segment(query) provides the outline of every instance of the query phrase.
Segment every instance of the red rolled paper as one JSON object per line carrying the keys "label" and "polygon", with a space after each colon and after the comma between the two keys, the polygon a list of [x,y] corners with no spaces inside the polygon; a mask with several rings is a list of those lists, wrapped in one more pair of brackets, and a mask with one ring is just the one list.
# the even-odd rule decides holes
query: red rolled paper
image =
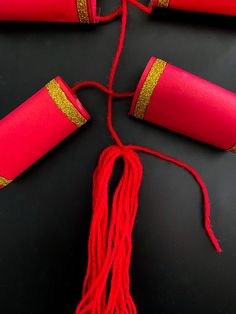
{"label": "red rolled paper", "polygon": [[96,0],[19,0],[0,0],[0,20],[11,21],[21,21],[44,22],[73,22],[88,23],[92,23],[96,22]]}
{"label": "red rolled paper", "polygon": [[235,16],[236,14],[236,1],[234,0],[158,0],[157,5],[158,7],[175,9],[189,11],[200,12],[211,13],[220,14],[231,15]]}
{"label": "red rolled paper", "polygon": [[136,90],[131,107],[130,114],[135,117],[155,124],[190,137],[197,140],[210,144],[224,150],[230,150],[236,153],[236,94],[235,94],[196,76],[167,63],[163,60],[152,57],[146,67]]}
{"label": "red rolled paper", "polygon": [[24,171],[38,160],[64,139],[84,124],[91,118],[85,110],[80,102],[65,83],[60,77],[56,77],[43,88],[22,104],[0,121],[0,188],[7,185]]}

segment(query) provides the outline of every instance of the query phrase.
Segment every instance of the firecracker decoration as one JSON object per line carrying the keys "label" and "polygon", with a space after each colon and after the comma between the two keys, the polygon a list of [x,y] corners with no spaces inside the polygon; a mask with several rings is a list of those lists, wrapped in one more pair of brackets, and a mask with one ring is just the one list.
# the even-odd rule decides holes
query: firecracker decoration
{"label": "firecracker decoration", "polygon": [[0,20],[11,21],[20,21],[43,22],[56,22],[93,23],[97,22],[96,15],[96,0],[30,0],[23,0],[19,1],[15,0],[0,0]]}
{"label": "firecracker decoration", "polygon": [[217,147],[224,150],[229,150],[235,153],[236,147],[236,94],[220,87],[168,63],[158,58],[152,57],[148,63],[142,75],[134,96],[130,112],[132,116],[155,124]]}
{"label": "firecracker decoration", "polygon": [[159,0],[155,0],[155,4],[157,7],[164,8],[174,9],[195,12],[210,13],[228,15],[236,16],[236,1],[234,0]]}
{"label": "firecracker decoration", "polygon": [[91,118],[85,110],[80,102],[63,80],[59,76],[52,80],[43,88],[5,117],[0,122],[0,187],[4,187],[10,183],[18,176],[64,139],[83,125]]}

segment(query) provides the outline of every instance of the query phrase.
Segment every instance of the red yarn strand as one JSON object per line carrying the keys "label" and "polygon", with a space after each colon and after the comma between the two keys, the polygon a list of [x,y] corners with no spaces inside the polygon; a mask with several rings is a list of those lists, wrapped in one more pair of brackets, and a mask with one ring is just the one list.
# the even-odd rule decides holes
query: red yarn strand
{"label": "red yarn strand", "polygon": [[155,0],[151,2],[149,6],[146,6],[136,0],[127,0],[128,2],[137,8],[144,12],[148,14],[151,14],[153,10],[153,8],[158,2],[158,0]]}
{"label": "red yarn strand", "polygon": [[[121,55],[123,49],[126,31],[127,23],[127,17],[128,13],[127,4],[127,0],[122,0],[122,6],[121,25],[121,29],[119,39],[118,46],[114,59],[111,69],[109,77],[109,81],[108,86],[110,90],[113,90],[113,86],[114,80]],[[123,144],[113,126],[112,121],[112,114],[113,96],[109,94],[108,101],[107,124],[109,130],[115,142],[121,147],[123,147]]]}
{"label": "red yarn strand", "polygon": [[107,22],[115,19],[121,15],[122,11],[122,7],[120,5],[115,11],[108,15],[104,16],[97,16],[98,21],[101,22]]}
{"label": "red yarn strand", "polygon": [[71,90],[73,93],[77,91],[82,88],[87,87],[94,87],[101,90],[102,91],[107,94],[109,94],[116,98],[127,98],[132,97],[134,96],[134,92],[130,92],[118,93],[108,89],[107,87],[95,81],[86,81],[78,83],[77,83]]}
{"label": "red yarn strand", "polygon": [[192,167],[187,164],[176,159],[165,155],[145,147],[133,145],[132,145],[127,146],[131,149],[144,152],[152,155],[164,160],[172,163],[188,171],[194,178],[200,187],[202,192],[204,204],[204,225],[207,233],[213,245],[217,252],[222,252],[222,250],[217,239],[216,238],[211,227],[210,214],[210,204],[208,192],[205,184],[198,173]]}

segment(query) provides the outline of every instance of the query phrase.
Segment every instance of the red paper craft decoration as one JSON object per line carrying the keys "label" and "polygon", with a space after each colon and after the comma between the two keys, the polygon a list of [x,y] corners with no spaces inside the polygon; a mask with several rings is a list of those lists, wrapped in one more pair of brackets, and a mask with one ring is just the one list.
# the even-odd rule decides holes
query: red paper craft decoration
{"label": "red paper craft decoration", "polygon": [[66,84],[60,77],[56,77],[24,103],[13,111],[0,121],[0,188],[7,185],[25,170],[39,159],[64,139],[88,121],[90,117],[81,104]]}
{"label": "red paper craft decoration", "polygon": [[212,13],[230,15],[236,16],[236,1],[234,0],[159,0],[157,1],[156,2],[158,7],[164,8],[168,8],[181,10],[199,12]]}
{"label": "red paper craft decoration", "polygon": [[209,82],[167,63],[163,60],[152,57],[147,65],[136,90],[132,104],[130,114],[137,118],[142,119],[155,124],[198,140],[215,146],[224,150],[230,150],[236,153],[236,94],[235,94]]}
{"label": "red paper craft decoration", "polygon": [[53,22],[73,22],[88,23],[92,23],[96,22],[96,0],[19,0],[0,0],[0,20],[11,21]]}

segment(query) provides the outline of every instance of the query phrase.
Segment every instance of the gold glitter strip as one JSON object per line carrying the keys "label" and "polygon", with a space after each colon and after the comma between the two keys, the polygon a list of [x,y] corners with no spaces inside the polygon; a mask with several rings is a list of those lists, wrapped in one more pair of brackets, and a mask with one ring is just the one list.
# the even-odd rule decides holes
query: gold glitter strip
{"label": "gold glitter strip", "polygon": [[87,122],[87,121],[74,106],[69,100],[64,92],[61,88],[60,86],[55,79],[47,83],[46,87],[50,96],[60,110],[67,116],[70,121],[74,123],[77,127],[80,127]]}
{"label": "gold glitter strip", "polygon": [[148,105],[153,92],[158,82],[164,71],[167,64],[166,62],[160,59],[156,59],[151,68],[147,77],[146,78],[144,83],[141,89],[134,111],[134,115],[136,118],[143,119]]}
{"label": "gold glitter strip", "polygon": [[0,186],[6,187],[4,186],[6,186],[12,182],[12,180],[9,180],[5,178],[0,176]]}
{"label": "gold glitter strip", "polygon": [[229,151],[236,154],[236,143],[233,147],[228,150]]}
{"label": "gold glitter strip", "polygon": [[170,0],[159,0],[158,3],[158,7],[163,8],[168,8],[170,3]]}
{"label": "gold glitter strip", "polygon": [[79,16],[79,22],[84,23],[90,23],[89,12],[88,14],[87,0],[76,0],[78,14]]}

